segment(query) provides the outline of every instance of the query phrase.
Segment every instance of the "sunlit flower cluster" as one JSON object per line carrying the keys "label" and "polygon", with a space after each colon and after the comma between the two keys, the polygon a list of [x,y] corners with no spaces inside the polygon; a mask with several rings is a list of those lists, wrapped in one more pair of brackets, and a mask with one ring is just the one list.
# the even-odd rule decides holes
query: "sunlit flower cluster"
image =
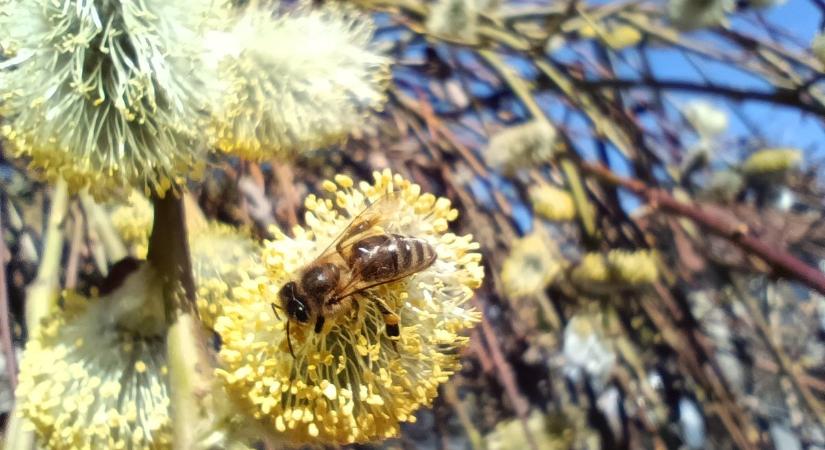
{"label": "sunlit flower cluster", "polygon": [[644,37],[640,30],[636,27],[626,23],[615,21],[607,21],[600,23],[588,24],[580,28],[578,31],[579,36],[586,38],[598,38],[605,44],[614,50],[619,50],[637,45]]}
{"label": "sunlit flower cluster", "polygon": [[431,7],[426,24],[427,32],[434,36],[445,39],[471,44],[478,42],[479,0],[437,0]]}
{"label": "sunlit flower cluster", "polygon": [[171,448],[171,430],[165,349],[162,331],[163,323],[160,284],[149,267],[143,266],[119,288],[102,298],[86,298],[74,293],[64,293],[62,310],[56,311],[36,330],[27,345],[20,367],[20,378],[16,393],[20,413],[32,423],[43,447],[50,449],[167,449]]}
{"label": "sunlit flower cluster", "polygon": [[154,214],[151,203],[143,194],[137,191],[132,191],[125,202],[114,206],[110,214],[111,223],[124,242],[130,249],[131,254],[139,258],[145,258],[148,251],[149,236],[151,231]]}
{"label": "sunlit flower cluster", "polygon": [[655,282],[659,273],[659,261],[654,252],[645,250],[632,251],[612,250],[605,254],[599,253],[586,253],[582,258],[571,270],[569,276],[572,282],[582,291],[598,294],[615,293],[615,289],[640,287]]}
{"label": "sunlit flower cluster", "polygon": [[544,234],[539,231],[534,232],[516,241],[510,251],[502,266],[501,277],[504,292],[510,297],[514,298],[537,294],[544,290],[559,274],[562,268],[562,264],[554,254],[550,243]]}
{"label": "sunlit flower cluster", "polygon": [[576,215],[576,209],[574,200],[571,194],[567,191],[548,184],[540,184],[530,188],[529,193],[530,200],[536,214],[546,219],[553,221],[569,221],[575,219]]}
{"label": "sunlit flower cluster", "polygon": [[208,327],[212,328],[216,317],[221,315],[222,303],[232,298],[232,288],[243,284],[248,280],[263,275],[263,268],[260,263],[261,247],[256,241],[233,227],[227,225],[211,222],[203,229],[190,232],[190,248],[192,267],[197,289],[197,306],[201,321]]}
{"label": "sunlit flower cluster", "polygon": [[486,448],[490,450],[501,450],[524,449],[532,448],[533,446],[525,431],[525,427],[532,438],[536,448],[544,450],[567,450],[573,447],[575,435],[573,427],[563,418],[556,416],[549,416],[535,409],[527,418],[526,423],[518,418],[500,422],[491,433],[486,436],[485,440]]}
{"label": "sunlit flower cluster", "polygon": [[683,107],[683,113],[686,119],[697,133],[703,137],[714,137],[724,133],[728,126],[728,118],[725,112],[712,104],[701,100],[690,102]]}
{"label": "sunlit flower cluster", "polygon": [[667,7],[668,15],[673,24],[682,29],[688,30],[721,25],[726,19],[726,15],[734,10],[735,2],[731,0],[669,0]]}
{"label": "sunlit flower cluster", "polygon": [[742,165],[741,169],[744,174],[748,176],[760,176],[777,174],[781,174],[789,170],[798,166],[802,160],[802,153],[799,149],[785,148],[769,148],[756,151],[747,158]]}
{"label": "sunlit flower cluster", "polygon": [[203,89],[209,84],[208,71],[200,70],[204,30],[220,22],[225,10],[221,0],[190,0],[179,2],[148,0],[138,2],[58,0],[10,0],[3,3],[3,12],[0,16],[0,45],[8,59],[0,64],[0,130],[7,140],[14,155],[31,157],[32,166],[48,179],[65,178],[73,189],[88,187],[96,196],[105,196],[115,187],[130,185],[163,192],[184,177],[198,175],[204,149],[199,125],[204,123],[203,111],[209,96]]}
{"label": "sunlit flower cluster", "polygon": [[[362,182],[356,187],[350,178],[340,175],[322,185],[332,198],[307,197],[306,228],[296,227],[291,238],[278,231],[274,240],[266,243],[263,260],[267,276],[245,282],[231,291],[234,298],[223,305],[223,312],[214,325],[222,340],[220,359],[225,370],[218,370],[227,390],[243,410],[294,443],[339,443],[362,442],[397,435],[400,422],[414,422],[416,409],[433,401],[439,385],[459,368],[459,351],[468,342],[461,332],[474,325],[481,316],[467,304],[484,277],[477,245],[470,236],[459,236],[448,232],[448,222],[458,217],[449,200],[421,192],[419,186],[387,171],[375,174],[375,183]],[[398,281],[369,289],[359,300],[360,309],[330,320],[319,334],[311,327],[291,322],[291,341],[296,359],[289,354],[285,316],[274,312],[271,304],[278,304],[279,288],[328,247],[358,213],[390,191],[400,200],[393,203],[396,209],[382,226],[383,231],[426,239],[438,255],[431,267]],[[400,338],[393,342],[386,334],[384,320],[372,296],[381,300],[400,316]]]}
{"label": "sunlit flower cluster", "polygon": [[221,94],[216,108],[213,129],[219,147],[226,152],[250,159],[261,159],[289,155],[296,152],[315,149],[339,142],[363,123],[369,111],[381,108],[385,100],[384,90],[389,79],[389,60],[368,48],[374,27],[368,17],[338,3],[318,8],[302,7],[286,15],[274,18],[271,8],[248,8],[237,21],[230,32],[213,34],[213,54],[221,75]]}
{"label": "sunlit flower cluster", "polygon": [[554,146],[557,136],[557,131],[553,125],[541,120],[532,120],[522,124],[509,127],[502,130],[491,137],[483,156],[488,166],[507,173],[511,173],[521,168],[533,166],[548,162],[554,156],[555,150]]}

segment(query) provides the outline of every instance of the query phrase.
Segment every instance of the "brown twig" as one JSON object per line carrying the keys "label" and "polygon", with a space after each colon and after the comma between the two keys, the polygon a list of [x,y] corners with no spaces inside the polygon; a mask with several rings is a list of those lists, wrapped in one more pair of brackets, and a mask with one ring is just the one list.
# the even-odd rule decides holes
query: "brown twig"
{"label": "brown twig", "polygon": [[704,94],[715,94],[735,100],[753,100],[793,107],[825,117],[825,108],[820,105],[804,102],[799,91],[778,89],[774,92],[769,92],[741,89],[729,86],[716,85],[709,83],[696,83],[684,81],[672,80],[640,79],[641,80],[611,78],[613,79],[583,80],[575,80],[576,86],[583,89],[590,90],[605,88],[649,88],[661,90],[669,90],[691,92],[696,92]]}
{"label": "brown twig", "polygon": [[756,330],[758,335],[766,345],[782,371],[786,374],[807,408],[821,424],[825,424],[825,409],[816,397],[802,380],[803,371],[791,359],[774,336],[769,327],[767,321],[753,296],[749,295],[740,284],[734,281],[733,285],[747,310]]}
{"label": "brown twig", "polygon": [[77,206],[73,205],[71,208],[72,224],[72,231],[69,249],[69,255],[67,261],[65,275],[65,289],[72,289],[76,287],[78,279],[80,255],[80,251],[82,246],[84,232],[83,215]]}
{"label": "brown twig", "polygon": [[746,225],[725,220],[702,208],[698,205],[679,201],[662,189],[651,187],[636,179],[619,176],[602,165],[583,162],[579,162],[582,171],[604,182],[623,187],[630,192],[647,200],[652,206],[687,218],[702,226],[712,233],[721,236],[751,254],[758,256],[774,269],[777,275],[784,276],[798,281],[825,296],[825,274],[815,268],[808,265],[785,250],[774,247],[750,234]]}
{"label": "brown twig", "polygon": [[13,324],[11,318],[10,304],[8,298],[8,293],[6,275],[6,253],[5,240],[2,238],[3,232],[2,211],[0,211],[0,344],[6,360],[6,368],[11,388],[14,389],[17,382],[17,371],[16,356],[14,350],[11,331]]}
{"label": "brown twig", "polygon": [[[496,369],[496,375],[504,388],[507,396],[510,400],[515,411],[525,428],[525,432],[532,449],[538,450],[537,446],[532,435],[527,431],[526,422],[529,411],[529,403],[520,390],[512,366],[507,362],[504,354],[499,344],[496,334],[486,316],[482,314],[481,330],[490,352],[491,359]],[[480,302],[477,297],[473,299],[479,309],[484,309],[478,304]]]}

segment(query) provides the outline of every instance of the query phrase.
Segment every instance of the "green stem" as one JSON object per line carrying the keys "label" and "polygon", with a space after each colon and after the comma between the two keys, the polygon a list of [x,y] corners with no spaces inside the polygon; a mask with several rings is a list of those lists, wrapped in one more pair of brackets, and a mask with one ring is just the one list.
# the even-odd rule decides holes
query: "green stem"
{"label": "green stem", "polygon": [[26,307],[26,325],[30,334],[38,327],[42,319],[48,315],[52,307],[56,304],[60,291],[59,280],[64,237],[61,227],[67,214],[68,198],[67,185],[65,181],[59,180],[54,191],[43,242],[43,249],[37,275],[32,284],[27,288]]}
{"label": "green stem", "polygon": [[164,197],[153,196],[154,218],[152,233],[150,237],[147,259],[162,277],[166,315],[169,325],[166,338],[173,428],[173,448],[197,449],[199,437],[213,424],[210,392],[212,384],[212,367],[195,304],[195,285],[191,269],[184,208],[182,199],[171,194]]}
{"label": "green stem", "polygon": [[[60,290],[59,280],[64,237],[61,227],[67,214],[68,204],[68,191],[66,182],[61,179],[57,183],[53,194],[43,242],[43,249],[36,278],[27,289],[26,300],[26,326],[30,335],[34,334],[40,325],[42,320],[56,304]],[[34,435],[32,431],[27,430],[25,425],[27,420],[20,415],[17,402],[9,415],[4,450],[31,450],[34,446]]]}
{"label": "green stem", "polygon": [[90,228],[94,227],[105,250],[107,258],[110,263],[116,262],[128,256],[128,250],[112,225],[109,217],[100,205],[96,203],[92,197],[87,193],[82,193],[79,197],[87,218]]}

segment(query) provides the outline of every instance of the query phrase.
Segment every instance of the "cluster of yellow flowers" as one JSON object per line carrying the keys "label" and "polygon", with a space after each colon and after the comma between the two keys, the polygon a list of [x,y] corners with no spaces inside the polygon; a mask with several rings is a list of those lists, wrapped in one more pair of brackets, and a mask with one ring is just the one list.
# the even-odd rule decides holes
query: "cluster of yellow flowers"
{"label": "cluster of yellow flowers", "polygon": [[[419,186],[389,172],[375,173],[375,181],[354,186],[352,179],[341,175],[323,185],[333,198],[307,197],[307,228],[296,227],[291,238],[277,231],[275,240],[266,243],[263,260],[267,276],[245,282],[232,290],[233,298],[222,305],[223,315],[216,319],[215,328],[222,338],[220,375],[229,393],[248,414],[263,421],[295,443],[360,442],[397,435],[400,423],[415,421],[414,412],[437,396],[437,387],[459,368],[458,353],[468,340],[460,332],[478,322],[480,314],[468,305],[474,289],[480,285],[483,275],[478,247],[471,236],[457,236],[447,231],[448,222],[458,216],[448,200],[421,193]],[[316,335],[311,327],[292,323],[290,339],[295,353],[294,360],[288,349],[286,325],[273,310],[279,288],[322,252],[367,205],[389,192],[399,193],[398,210],[386,224],[384,231],[426,239],[437,252],[437,259],[429,268],[401,280],[371,289],[357,312],[337,318]],[[383,315],[370,296],[376,296],[400,316],[400,338],[395,342],[386,335]]]}
{"label": "cluster of yellow flowers", "polygon": [[750,177],[765,176],[778,176],[799,165],[802,161],[802,153],[800,150],[791,148],[769,148],[757,151],[752,154],[743,162],[741,170],[745,175]]}
{"label": "cluster of yellow flowers", "polygon": [[553,254],[553,249],[549,240],[539,229],[516,241],[512,247],[510,253],[503,263],[501,273],[501,279],[503,286],[503,291],[510,297],[515,298],[538,294],[554,281],[563,268],[557,256]]}
{"label": "cluster of yellow flowers", "polygon": [[226,16],[226,2],[207,0],[190,0],[177,4],[156,0],[128,3],[106,0],[82,2],[74,0],[3,1],[0,17],[0,45],[9,58],[0,67],[0,114],[5,119],[0,128],[14,155],[30,157],[33,166],[50,180],[62,177],[74,188],[89,187],[95,195],[106,195],[114,188],[129,185],[164,192],[182,177],[197,176],[204,160],[199,142],[199,126],[204,124],[201,111],[206,107],[207,96],[201,94],[210,81],[208,72],[196,70],[205,53],[200,36],[210,27],[221,26]]}
{"label": "cluster of yellow flowers", "polygon": [[111,209],[110,218],[112,225],[125,243],[129,246],[132,254],[138,258],[145,258],[148,251],[149,240],[154,214],[151,203],[144,195],[137,191],[132,191],[125,202],[117,204]]}
{"label": "cluster of yellow flowers", "polygon": [[569,276],[572,282],[582,291],[600,294],[615,292],[615,288],[630,288],[643,286],[655,282],[658,277],[660,262],[654,251],[639,250],[635,251],[612,250],[605,254],[599,253],[587,253],[582,258],[572,269]]}
{"label": "cluster of yellow flowers", "polygon": [[570,221],[576,218],[576,209],[574,200],[572,196],[568,191],[544,183],[533,187],[529,191],[530,200],[536,214],[551,221]]}

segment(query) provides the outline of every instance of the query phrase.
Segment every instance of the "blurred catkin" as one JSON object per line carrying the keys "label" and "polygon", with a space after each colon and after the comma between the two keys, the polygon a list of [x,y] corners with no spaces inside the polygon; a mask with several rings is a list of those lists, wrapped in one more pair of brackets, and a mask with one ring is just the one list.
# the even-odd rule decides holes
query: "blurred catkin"
{"label": "blurred catkin", "polygon": [[517,298],[537,294],[544,290],[560,273],[562,266],[556,255],[551,243],[542,231],[535,231],[530,234],[516,241],[511,248],[510,252],[502,265],[501,272],[501,279],[504,293],[509,297]]}
{"label": "blurred catkin", "polygon": [[488,166],[501,171],[507,174],[511,174],[519,169],[532,167],[549,161],[555,154],[554,146],[557,136],[557,130],[549,123],[539,120],[532,120],[525,123],[505,128],[491,137],[483,156]]}
{"label": "blurred catkin", "polygon": [[699,28],[710,27],[721,25],[726,19],[728,14],[734,10],[736,4],[731,0],[668,0],[667,7],[667,14],[673,24],[677,27],[684,30],[691,30]]}
{"label": "blurred catkin", "polygon": [[749,177],[776,175],[780,175],[798,166],[802,160],[802,153],[799,149],[783,148],[771,148],[767,149],[762,149],[751,154],[743,163],[741,169],[744,174]]}
{"label": "blurred catkin", "polygon": [[724,133],[728,126],[728,118],[725,112],[707,101],[696,100],[688,103],[684,106],[682,111],[686,119],[697,134],[704,138],[714,137]]}
{"label": "blurred catkin", "polygon": [[265,7],[248,7],[237,19],[229,32],[211,34],[210,41],[214,41],[211,58],[221,76],[220,91],[215,108],[212,132],[220,149],[231,154],[254,160],[288,156],[340,142],[352,131],[362,125],[371,110],[381,110],[386,99],[384,91],[389,80],[389,59],[377,54],[370,46],[373,30],[371,18],[345,5],[331,3],[316,9],[304,3],[296,9],[281,16],[273,16],[272,8]]}
{"label": "blurred catkin", "polygon": [[479,0],[438,0],[431,7],[426,23],[427,32],[437,37],[469,44],[475,44],[478,40],[478,24],[480,8]]}
{"label": "blurred catkin", "polygon": [[620,250],[612,250],[605,254],[599,253],[586,253],[582,259],[570,269],[569,278],[583,292],[597,295],[614,293],[618,289],[624,289],[637,288],[652,283],[658,278],[660,261],[654,252],[645,250],[630,251]]}
{"label": "blurred catkin", "polygon": [[529,194],[530,200],[536,214],[550,221],[570,221],[575,219],[576,215],[576,209],[574,200],[571,194],[567,191],[548,184],[540,184],[529,188]]}

